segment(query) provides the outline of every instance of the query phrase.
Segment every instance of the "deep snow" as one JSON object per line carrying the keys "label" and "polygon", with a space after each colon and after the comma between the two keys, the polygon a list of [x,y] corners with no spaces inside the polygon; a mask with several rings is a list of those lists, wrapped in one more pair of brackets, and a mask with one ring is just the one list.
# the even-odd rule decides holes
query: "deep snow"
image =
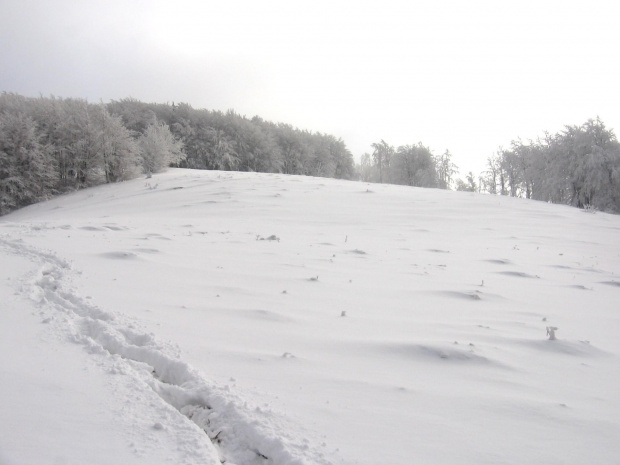
{"label": "deep snow", "polygon": [[[617,463],[620,456],[620,342],[620,217],[520,199],[271,174],[171,170],[155,177],[83,190],[0,217],[0,400],[0,464],[218,464],[427,464]],[[546,327],[557,327],[557,340],[548,340]]]}

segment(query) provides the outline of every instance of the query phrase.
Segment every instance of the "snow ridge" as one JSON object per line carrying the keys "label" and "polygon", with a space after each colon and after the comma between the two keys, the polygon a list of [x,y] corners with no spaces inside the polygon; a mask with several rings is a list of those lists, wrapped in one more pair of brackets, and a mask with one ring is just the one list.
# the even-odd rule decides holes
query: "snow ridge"
{"label": "snow ridge", "polygon": [[[73,291],[68,284],[75,273],[70,264],[51,253],[40,251],[20,241],[0,236],[0,246],[18,255],[25,256],[39,265],[37,272],[22,282],[21,292],[37,303],[46,317],[42,322],[50,323],[57,333],[74,342],[82,344],[90,354],[115,359],[118,372],[134,378],[137,386],[148,386],[164,401],[206,433],[206,439],[220,463],[231,465],[333,465],[319,448],[310,445],[307,440],[293,433],[300,427],[288,424],[285,419],[268,410],[253,408],[226,388],[222,388],[204,379],[199,372],[180,359],[180,355],[175,347],[157,342],[153,335],[135,331],[135,325],[122,315],[105,311]],[[164,426],[156,423],[155,428]]]}

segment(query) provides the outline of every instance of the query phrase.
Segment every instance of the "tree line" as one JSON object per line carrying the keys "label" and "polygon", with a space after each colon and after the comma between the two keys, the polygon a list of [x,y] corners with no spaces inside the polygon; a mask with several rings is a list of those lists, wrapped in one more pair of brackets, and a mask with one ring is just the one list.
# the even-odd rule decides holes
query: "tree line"
{"label": "tree line", "polygon": [[83,99],[46,97],[32,98],[5,92],[0,95],[0,214],[71,190],[130,179],[143,174],[156,173],[170,166],[204,169],[274,172],[351,179],[356,176],[353,158],[343,141],[331,135],[301,130],[287,124],[265,121],[257,116],[250,119],[231,111],[223,112],[192,108],[188,103],[166,104],[146,103],[130,98],[98,104],[90,103]]}
{"label": "tree line", "polygon": [[458,172],[458,168],[452,161],[452,156],[449,150],[438,156],[434,155],[430,149],[421,143],[401,146],[397,148],[382,140],[371,145],[373,152],[363,154],[358,169],[358,175],[361,180],[367,182],[388,183],[420,187],[449,189],[454,181],[454,177]]}
{"label": "tree line", "polygon": [[357,167],[359,179],[368,182],[387,183],[477,192],[525,198],[611,212],[620,212],[620,145],[613,131],[598,118],[589,120],[580,126],[565,126],[565,129],[555,134],[546,133],[535,141],[524,142],[519,139],[512,141],[509,148],[500,147],[496,153],[487,159],[487,169],[478,176],[470,171],[464,179],[455,177],[458,173],[458,168],[452,161],[452,156],[449,150],[438,156],[421,143],[395,148],[383,140],[372,144],[373,153],[365,153]]}
{"label": "tree line", "polygon": [[478,186],[474,183],[469,186],[480,191],[495,194],[513,196],[612,212],[620,212],[620,145],[613,131],[607,128],[598,117],[578,126],[565,126],[564,130],[554,134],[546,133],[535,141],[524,142],[520,140],[512,141],[509,148],[501,148],[492,156],[487,159],[487,169],[479,177]]}
{"label": "tree line", "polygon": [[458,167],[453,163],[450,150],[438,156],[421,143],[395,147],[382,140],[371,145],[372,152],[363,154],[357,167],[344,141],[331,135],[301,130],[287,124],[266,121],[257,116],[250,119],[231,110],[225,112],[196,109],[185,103],[173,104],[146,103],[130,98],[97,105],[83,99],[47,97],[31,98],[5,92],[0,95],[0,214],[71,190],[130,179],[139,175],[156,173],[170,166],[206,169],[270,172],[339,178],[422,187],[484,192],[491,194],[512,196],[614,212],[620,211],[620,145],[611,129],[607,129],[600,119],[590,120],[579,126],[568,126],[556,134],[546,133],[535,141],[512,140],[509,148],[501,148],[487,160],[487,169],[477,177],[470,171],[464,179],[457,179]]}

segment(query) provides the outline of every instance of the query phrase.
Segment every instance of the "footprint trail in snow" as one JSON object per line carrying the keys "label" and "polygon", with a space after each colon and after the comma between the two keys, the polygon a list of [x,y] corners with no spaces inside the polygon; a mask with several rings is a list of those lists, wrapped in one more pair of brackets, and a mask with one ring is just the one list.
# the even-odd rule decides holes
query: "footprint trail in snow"
{"label": "footprint trail in snow", "polygon": [[[149,387],[167,404],[205,433],[205,442],[212,455],[210,459],[227,465],[302,465],[306,464],[327,465],[333,464],[320,449],[310,446],[307,440],[292,433],[300,428],[268,410],[249,407],[244,400],[231,393],[229,388],[222,388],[204,379],[200,373],[181,360],[178,349],[171,345],[158,343],[153,336],[136,330],[135,323],[121,315],[104,310],[74,292],[68,284],[75,273],[70,264],[51,253],[40,251],[21,242],[0,237],[0,246],[10,252],[27,258],[38,265],[38,272],[22,281],[22,292],[39,305],[43,320],[69,340],[83,345],[91,355],[114,359],[113,372],[131,377],[137,386]],[[164,424],[154,423],[154,429],[164,429]]]}

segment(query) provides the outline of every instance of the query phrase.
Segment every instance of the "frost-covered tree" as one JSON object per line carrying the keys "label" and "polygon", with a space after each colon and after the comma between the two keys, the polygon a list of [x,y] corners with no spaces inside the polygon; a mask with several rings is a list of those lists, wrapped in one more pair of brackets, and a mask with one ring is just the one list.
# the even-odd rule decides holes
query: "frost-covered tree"
{"label": "frost-covered tree", "polygon": [[4,111],[0,115],[0,214],[4,214],[13,209],[33,203],[49,197],[54,191],[54,184],[57,178],[55,167],[52,159],[47,152],[47,148],[40,143],[34,120],[22,113],[11,113]]}
{"label": "frost-covered tree", "polygon": [[605,127],[602,121],[598,119],[590,120],[580,127],[567,127],[563,137],[560,141],[564,146],[567,154],[568,170],[568,180],[571,191],[570,203],[580,208],[589,207],[605,210],[617,210],[620,206],[620,200],[616,196],[617,186],[614,177],[620,163],[620,146],[613,132]]}
{"label": "frost-covered tree", "polygon": [[353,159],[351,152],[347,149],[346,145],[342,139],[337,139],[333,136],[325,135],[329,142],[329,152],[335,166],[332,176],[338,179],[352,179],[355,174],[355,169]]}
{"label": "frost-covered tree", "polygon": [[390,178],[394,184],[402,184],[419,187],[438,187],[438,176],[436,168],[435,160],[429,148],[422,145],[422,142],[415,145],[400,146],[392,158],[390,169],[391,171]]}
{"label": "frost-covered tree", "polygon": [[149,126],[157,124],[158,120],[152,104],[146,104],[136,99],[130,97],[122,99],[118,101],[111,101],[106,106],[107,110],[112,114],[121,116],[125,127],[130,130],[138,134],[143,134]]}
{"label": "frost-covered tree", "polygon": [[420,187],[449,189],[453,181],[453,177],[458,171],[457,167],[451,160],[452,154],[447,150],[442,156],[435,156],[429,147],[424,146],[421,142],[416,144],[399,146],[397,150],[382,139],[380,142],[371,144],[373,151],[372,155],[367,153],[362,156],[360,164],[357,168],[358,175],[361,180],[368,182],[385,182]]}
{"label": "frost-covered tree", "polygon": [[466,180],[465,181],[459,178],[456,182],[456,191],[477,192],[478,190],[478,186],[475,179],[474,175],[471,170],[466,176]]}
{"label": "frost-covered tree", "polygon": [[234,126],[234,134],[233,138],[235,146],[235,151],[239,157],[239,162],[238,169],[242,171],[265,172],[280,172],[282,164],[281,152],[274,133],[265,128],[265,122],[260,118],[256,116],[250,120],[238,117]]}
{"label": "frost-covered tree", "polygon": [[435,159],[438,181],[438,187],[442,189],[449,189],[453,182],[454,175],[458,174],[458,167],[452,161],[452,155],[448,149],[443,154]]}
{"label": "frost-covered tree", "polygon": [[106,184],[134,178],[138,173],[140,164],[140,153],[136,142],[129,130],[124,127],[121,117],[112,115],[107,110],[104,105],[97,105],[93,110],[93,119],[95,127],[93,146],[98,164],[98,168],[102,171]]}
{"label": "frost-covered tree", "polygon": [[482,174],[482,178],[483,190],[491,194],[498,194],[498,186],[500,183],[501,169],[499,155],[495,155],[487,158],[487,168]]}
{"label": "frost-covered tree", "polygon": [[212,165],[214,169],[225,170],[236,170],[239,164],[239,157],[235,151],[233,142],[229,138],[224,131],[217,129],[213,129],[210,133],[211,148],[210,152],[212,156]]}
{"label": "frost-covered tree", "polygon": [[92,106],[86,100],[78,99],[66,99],[51,101],[51,114],[47,124],[51,126],[44,134],[52,149],[59,168],[60,183],[63,190],[92,186],[101,182],[100,160],[94,146],[96,135],[96,126],[92,117]]}
{"label": "frost-covered tree", "polygon": [[620,146],[613,131],[605,127],[604,123],[598,118],[577,126],[566,126],[564,130],[556,134],[547,133],[536,141],[525,143],[520,140],[513,141],[509,150],[500,149],[495,157],[489,160],[488,169],[483,175],[485,190],[488,192],[572,205],[581,208],[592,208],[609,211],[620,212]]}
{"label": "frost-covered tree", "polygon": [[389,174],[391,159],[394,153],[394,147],[390,145],[382,139],[380,142],[371,144],[373,151],[372,155],[375,165],[378,170],[380,183],[389,182]]}
{"label": "frost-covered tree", "polygon": [[292,126],[285,124],[277,124],[276,136],[277,142],[281,150],[282,160],[282,171],[286,174],[307,174],[306,169],[310,155],[310,150],[307,137],[300,137],[300,134]]}
{"label": "frost-covered tree", "polygon": [[183,144],[173,136],[167,124],[163,123],[153,123],[148,126],[138,140],[142,162],[143,170],[146,174],[156,173],[164,170],[172,164],[177,164],[187,156],[182,152]]}
{"label": "frost-covered tree", "polygon": [[[260,117],[247,118],[232,111],[224,112],[194,109],[188,103],[164,104],[144,103],[131,98],[104,104],[91,104],[82,99],[67,99],[51,97],[29,98],[4,92],[0,94],[0,115],[18,116],[33,128],[30,132],[40,150],[29,150],[32,155],[40,151],[53,179],[53,191],[61,192],[131,178],[142,170],[156,171],[172,162],[188,168],[278,172],[348,178],[354,177],[353,158],[343,141],[330,135],[300,130],[289,125],[264,121]],[[12,192],[11,201],[5,196],[3,212],[27,201],[16,200],[18,195],[30,198],[30,193],[22,189],[16,178],[8,173],[28,164],[16,165],[7,145],[3,153],[4,192]],[[4,137],[12,123],[5,116]]]}
{"label": "frost-covered tree", "polygon": [[360,163],[357,167],[358,175],[359,179],[364,182],[373,182],[378,181],[374,177],[374,169],[371,157],[371,154],[365,153],[361,156]]}

